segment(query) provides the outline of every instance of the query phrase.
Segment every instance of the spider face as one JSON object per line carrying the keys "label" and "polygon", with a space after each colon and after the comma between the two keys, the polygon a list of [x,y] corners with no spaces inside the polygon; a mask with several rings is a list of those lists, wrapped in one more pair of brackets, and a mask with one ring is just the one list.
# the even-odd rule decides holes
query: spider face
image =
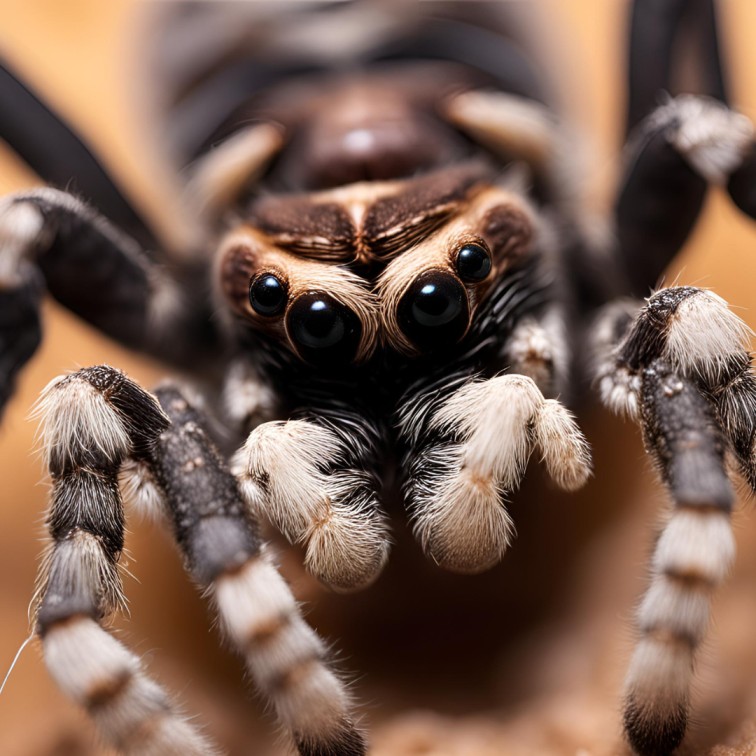
{"label": "spider face", "polygon": [[224,300],[255,329],[274,336],[279,344],[313,366],[364,362],[380,347],[412,355],[429,353],[458,343],[468,331],[479,306],[493,285],[524,259],[532,249],[537,221],[533,208],[517,193],[491,185],[487,169],[478,164],[436,172],[430,177],[371,184],[358,183],[334,191],[292,197],[266,198],[252,207],[250,224],[227,236],[220,249],[219,281]]}

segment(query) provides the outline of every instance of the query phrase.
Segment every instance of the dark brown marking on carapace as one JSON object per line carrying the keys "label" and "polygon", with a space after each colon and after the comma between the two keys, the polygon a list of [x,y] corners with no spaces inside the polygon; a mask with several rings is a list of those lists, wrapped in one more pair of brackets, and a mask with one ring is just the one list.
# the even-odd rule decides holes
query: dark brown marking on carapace
{"label": "dark brown marking on carapace", "polygon": [[481,232],[489,246],[496,261],[501,261],[505,259],[509,262],[518,262],[531,248],[534,237],[534,230],[532,222],[524,211],[512,204],[499,204],[486,211],[482,220]]}
{"label": "dark brown marking on carapace", "polygon": [[255,256],[247,244],[240,243],[232,246],[225,251],[220,262],[219,275],[220,286],[222,291],[235,311],[239,314],[249,314],[249,309],[248,305],[250,280],[257,273]]}
{"label": "dark brown marking on carapace", "polygon": [[471,197],[486,186],[491,173],[484,163],[475,162],[437,171],[407,180],[356,184],[310,195],[295,195],[261,198],[252,203],[247,221],[268,237],[273,244],[292,253],[318,261],[367,264],[386,261],[427,237],[444,222],[466,207]]}
{"label": "dark brown marking on carapace", "polygon": [[483,164],[473,163],[433,173],[407,182],[404,189],[393,195],[379,199],[366,212],[362,230],[364,242],[372,257],[388,259],[418,242],[424,237],[429,235],[445,221],[461,209],[476,189],[480,189],[488,172]]}
{"label": "dark brown marking on carapace", "polygon": [[297,196],[264,197],[253,204],[249,220],[251,224],[268,235],[273,243],[303,256],[325,261],[347,261],[354,256],[358,233],[351,217],[344,207],[333,201],[320,201],[315,197]]}

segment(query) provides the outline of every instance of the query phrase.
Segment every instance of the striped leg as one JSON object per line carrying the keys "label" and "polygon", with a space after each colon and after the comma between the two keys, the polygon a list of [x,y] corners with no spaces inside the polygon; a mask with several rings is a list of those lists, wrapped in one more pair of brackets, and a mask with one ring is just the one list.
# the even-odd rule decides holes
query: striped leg
{"label": "striped leg", "polygon": [[666,361],[657,358],[641,373],[640,412],[646,446],[657,464],[673,498],[674,510],[661,534],[653,556],[651,582],[636,614],[640,635],[626,679],[624,719],[626,733],[634,749],[641,754],[662,754],[672,752],[684,737],[689,713],[689,699],[696,651],[703,640],[708,625],[711,593],[727,575],[734,558],[735,547],[729,517],[734,497],[724,467],[724,443],[713,408],[693,382],[674,371]]}
{"label": "striped leg", "polygon": [[256,522],[249,517],[235,480],[202,427],[202,418],[175,387],[165,387],[156,391],[160,402],[173,424],[162,435],[156,448],[137,464],[146,465],[140,476],[140,491],[144,494],[150,478],[173,526],[175,537],[192,575],[214,597],[221,623],[236,649],[243,655],[255,683],[272,704],[282,725],[291,733],[302,756],[359,756],[365,753],[365,743],[352,718],[350,700],[343,684],[326,664],[326,646],[303,619],[291,592],[262,548]]}
{"label": "striped leg", "polygon": [[639,419],[648,451],[655,460],[672,495],[675,508],[655,547],[651,584],[639,608],[637,620],[641,636],[626,679],[625,727],[628,738],[639,754],[669,753],[681,742],[686,729],[695,654],[708,626],[710,594],[726,575],[735,555],[729,517],[733,496],[725,468],[724,451],[732,451],[750,485],[754,485],[754,439],[756,435],[756,383],[747,350],[748,330],[717,295],[691,287],[679,287],[658,291],[633,317],[630,303],[619,301],[606,309],[596,330],[599,387],[605,404]]}
{"label": "striped leg", "polygon": [[117,564],[123,547],[124,518],[117,478],[123,459],[131,453],[143,454],[169,423],[154,399],[119,372],[107,367],[94,367],[58,379],[47,387],[38,408],[43,422],[44,450],[53,485],[48,524],[53,542],[41,572],[36,604],[36,623],[48,669],[63,691],[88,710],[106,741],[121,752],[131,754],[206,754],[214,751],[206,739],[180,713],[167,694],[145,674],[140,660],[100,626],[105,617],[124,604]]}

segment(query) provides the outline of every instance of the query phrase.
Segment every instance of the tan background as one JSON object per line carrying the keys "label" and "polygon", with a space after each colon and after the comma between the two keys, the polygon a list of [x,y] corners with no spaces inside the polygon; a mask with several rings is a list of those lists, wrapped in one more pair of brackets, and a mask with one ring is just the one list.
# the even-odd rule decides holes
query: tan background
{"label": "tan background", "polygon": [[[521,535],[506,563],[481,579],[446,577],[423,561],[401,533],[390,571],[374,588],[357,598],[326,597],[303,576],[292,559],[285,563],[296,592],[312,604],[311,618],[342,650],[346,668],[366,672],[354,686],[366,709],[377,754],[484,755],[490,753],[621,754],[618,693],[632,638],[629,626],[633,603],[643,586],[644,564],[663,497],[643,458],[636,430],[597,412],[583,419],[596,451],[597,475],[585,492],[571,498],[544,493],[536,482],[513,504]],[[144,208],[160,221],[160,197],[129,95],[128,61],[133,60],[132,0],[37,0],[30,2],[1,1],[0,6],[0,50],[99,149]],[[238,661],[218,647],[204,606],[185,579],[167,538],[146,523],[129,522],[131,620],[118,620],[127,643],[148,656],[154,675],[172,685],[231,753],[280,753],[258,703],[247,696]],[[0,670],[4,671],[28,632],[26,613],[41,545],[46,492],[28,413],[41,388],[60,371],[107,361],[148,385],[162,375],[161,369],[118,348],[51,304],[46,309],[44,345],[26,370],[0,429]],[[716,753],[756,753],[756,525],[748,503],[735,516],[739,555],[734,574],[716,600],[714,627],[703,655],[696,701],[698,719],[686,752],[706,752],[717,742],[743,749]],[[543,3],[552,36],[571,49],[569,72],[573,115],[594,151],[595,183],[607,187],[620,143],[622,43],[626,5],[618,0],[552,0]],[[0,701],[0,755],[103,753],[86,718],[58,692],[46,674],[36,644],[23,654]],[[691,243],[669,273],[683,282],[712,287],[732,303],[752,326],[756,326],[756,229],[715,192]],[[737,104],[756,118],[756,5],[750,0],[723,0],[723,25]],[[0,151],[0,193],[22,188],[35,180],[4,151]]]}

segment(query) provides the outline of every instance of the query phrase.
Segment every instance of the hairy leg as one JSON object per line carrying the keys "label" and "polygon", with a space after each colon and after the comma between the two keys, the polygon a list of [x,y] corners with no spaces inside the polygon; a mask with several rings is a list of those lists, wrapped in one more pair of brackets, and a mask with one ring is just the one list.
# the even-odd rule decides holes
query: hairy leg
{"label": "hairy leg", "polygon": [[500,560],[514,535],[514,526],[505,506],[505,497],[517,487],[533,450],[538,449],[550,475],[559,486],[568,490],[579,488],[591,473],[588,446],[569,412],[557,400],[545,399],[533,379],[520,375],[503,375],[480,382],[462,374],[447,379],[442,386],[428,387],[405,396],[398,415],[400,437],[407,449],[403,465],[406,473],[405,494],[415,525],[415,531],[426,553],[440,565],[459,572],[474,573],[487,569]]}
{"label": "hairy leg", "polygon": [[129,347],[154,354],[162,359],[197,368],[197,355],[213,348],[213,336],[204,306],[192,300],[194,277],[182,270],[183,300],[178,281],[152,261],[138,243],[74,196],[58,190],[43,188],[7,196],[0,201],[0,367],[0,399],[7,398],[16,374],[34,351],[40,339],[39,306],[45,289],[63,305],[107,335]]}
{"label": "hairy leg", "polygon": [[669,753],[682,741],[687,727],[695,656],[708,628],[711,593],[725,577],[735,555],[729,516],[734,498],[725,465],[725,451],[730,450],[739,462],[744,476],[753,486],[756,384],[747,351],[747,329],[717,296],[693,287],[675,287],[658,292],[633,316],[629,302],[608,306],[596,331],[598,384],[605,403],[636,418],[642,428],[645,444],[670,492],[675,507],[656,545],[651,568],[651,583],[636,615],[640,635],[627,677],[624,720],[627,737],[636,751],[644,754]]}
{"label": "hairy leg", "polygon": [[382,441],[380,430],[374,419],[339,402],[328,411],[308,410],[290,420],[263,423],[254,429],[235,457],[234,468],[240,480],[243,494],[254,512],[270,521],[293,543],[301,543],[306,549],[305,565],[319,579],[337,590],[352,590],[366,586],[376,578],[387,560],[389,546],[386,521],[378,503],[377,452]]}
{"label": "hairy leg", "polygon": [[159,500],[162,511],[170,521],[178,546],[194,579],[213,596],[224,631],[244,659],[258,689],[269,699],[281,723],[293,737],[302,756],[329,754],[336,756],[358,756],[365,753],[365,743],[352,718],[350,698],[343,683],[326,664],[327,651],[324,643],[304,621],[295,600],[264,549],[255,518],[251,517],[239,492],[238,484],[204,429],[204,419],[177,388],[170,386],[157,389],[157,398],[173,424],[163,432],[156,446],[135,463],[147,468],[138,471],[140,495]]}
{"label": "hairy leg", "polygon": [[156,754],[172,753],[207,754],[214,750],[206,739],[185,719],[167,693],[146,675],[141,661],[101,626],[108,615],[124,604],[117,564],[123,547],[124,517],[117,477],[123,460],[130,454],[144,454],[169,423],[154,398],[113,368],[96,366],[58,379],[49,385],[40,401],[45,455],[53,484],[48,524],[53,542],[41,570],[35,613],[37,631],[41,638],[47,667],[61,689],[89,712],[106,741],[123,753]]}

